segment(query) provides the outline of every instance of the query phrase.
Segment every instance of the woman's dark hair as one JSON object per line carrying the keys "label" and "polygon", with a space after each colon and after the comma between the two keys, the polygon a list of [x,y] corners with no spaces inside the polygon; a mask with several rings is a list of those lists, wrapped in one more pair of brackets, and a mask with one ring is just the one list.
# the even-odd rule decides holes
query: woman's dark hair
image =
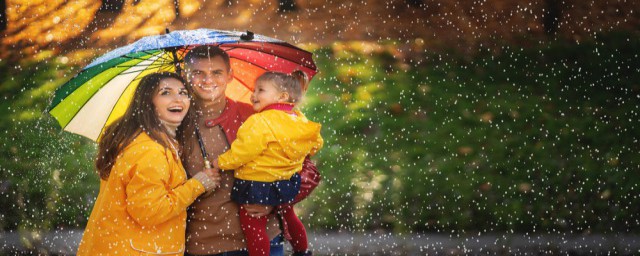
{"label": "woman's dark hair", "polygon": [[[181,146],[180,155],[182,162],[186,169],[191,167],[186,166],[187,163],[189,163],[188,158],[191,157],[192,153],[195,148],[193,147],[192,143],[196,137],[196,127],[201,115],[198,110],[198,106],[195,100],[191,100],[190,104],[189,111],[178,128],[176,132],[176,138],[178,142]],[[188,90],[190,96],[193,96],[194,94],[192,86],[186,86],[187,92]]]}
{"label": "woman's dark hair", "polygon": [[256,83],[260,82],[271,81],[277,86],[280,91],[289,93],[289,103],[298,103],[301,99],[308,86],[308,76],[303,71],[297,70],[289,74],[284,73],[269,71],[271,72],[266,72],[261,75],[256,79]]}
{"label": "woman's dark hair", "polygon": [[169,72],[151,73],[142,78],[135,92],[131,103],[123,116],[115,121],[104,130],[99,139],[98,150],[95,163],[100,179],[107,180],[110,174],[111,170],[119,155],[123,150],[127,146],[143,131],[147,133],[152,139],[166,148],[170,148],[171,138],[161,123],[157,113],[153,104],[153,97],[157,93],[160,82],[164,79],[173,78],[185,84],[184,78],[175,73]]}

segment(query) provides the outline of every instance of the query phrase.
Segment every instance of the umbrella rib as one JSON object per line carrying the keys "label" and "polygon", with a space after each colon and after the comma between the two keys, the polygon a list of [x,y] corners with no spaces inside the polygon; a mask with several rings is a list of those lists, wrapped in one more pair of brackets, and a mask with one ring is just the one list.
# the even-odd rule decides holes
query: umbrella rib
{"label": "umbrella rib", "polygon": [[239,79],[235,79],[240,83],[244,86],[244,87],[250,91],[252,91],[250,87],[244,82]]}
{"label": "umbrella rib", "polygon": [[[250,64],[259,68],[266,71],[269,71],[269,69],[261,66],[255,63],[248,61],[243,60],[235,57],[231,57],[229,58],[233,58],[243,62],[246,63]],[[307,66],[306,68],[308,68]]]}
{"label": "umbrella rib", "polygon": [[[63,126],[63,129],[67,127],[71,122],[80,112],[85,105],[91,101],[96,94],[95,92],[91,97],[84,102],[78,109],[69,120],[70,120],[64,128]],[[96,92],[102,89],[106,85],[114,79],[119,76],[119,74],[112,77],[101,86]],[[102,133],[102,130],[101,131]]]}
{"label": "umbrella rib", "polygon": [[[98,135],[98,139],[99,138],[105,128],[110,116],[113,114],[113,110],[115,109],[115,103],[114,105],[111,109],[111,110],[107,116],[107,118],[102,125],[102,129],[100,130],[100,134]],[[146,70],[144,70],[144,69],[140,71],[140,74],[138,74],[135,78],[131,79],[131,81],[129,85],[127,85],[127,87],[130,86],[131,82],[141,79],[140,75]],[[118,97],[118,99],[120,99],[126,90],[126,87],[124,91],[123,89],[122,91]],[[156,62],[160,57],[159,55],[158,58],[152,62]],[[118,101],[117,99],[116,103],[116,105]],[[149,65],[150,66],[154,64]],[[162,55],[164,54],[163,52]]]}
{"label": "umbrella rib", "polygon": [[[128,54],[121,57],[129,59],[143,60],[143,61],[148,59],[140,58],[141,57],[136,57],[128,56],[129,54],[133,54],[131,53]],[[154,53],[149,51],[141,51],[141,52],[146,54],[149,55],[154,55]],[[141,53],[139,52],[133,52],[136,53]]]}
{"label": "umbrella rib", "polygon": [[124,75],[133,73],[138,72],[142,72],[146,70],[146,68],[144,69],[136,70],[125,72],[123,72],[117,75]]}
{"label": "umbrella rib", "polygon": [[186,51],[182,51],[182,54],[178,53],[178,55],[181,61],[183,62],[185,57],[186,57],[186,56],[188,52]]}
{"label": "umbrella rib", "polygon": [[[176,66],[176,72],[177,74],[182,76],[184,74],[186,66],[184,65],[183,64],[180,68],[180,70],[178,73],[178,65],[179,67],[181,63],[184,64],[184,59],[187,53],[187,51],[181,51],[176,50],[175,55],[177,59],[173,62],[174,66]],[[187,46],[183,48],[186,49],[189,47]]]}
{"label": "umbrella rib", "polygon": [[171,63],[169,63],[162,61],[164,62],[156,63],[158,64],[141,65],[119,65],[115,67],[123,67],[128,68],[142,66],[152,67],[156,67],[166,65],[171,65]]}
{"label": "umbrella rib", "polygon": [[[124,75],[133,73],[138,72],[140,72],[146,70],[150,68],[159,68],[159,69],[166,65],[167,64],[158,64],[156,65],[150,65],[140,69],[127,71],[122,72],[119,74],[117,75]],[[138,66],[133,66],[129,68],[137,67]],[[142,67],[141,65],[140,67]]]}
{"label": "umbrella rib", "polygon": [[256,64],[249,61],[247,61],[234,57],[229,57],[235,59],[236,59],[245,63],[247,63],[257,67],[266,71],[267,69],[261,66]]}
{"label": "umbrella rib", "polygon": [[[167,62],[171,62],[173,61],[167,58],[158,57],[154,63],[145,66],[147,67],[141,70],[143,70],[149,68],[153,68],[160,67],[168,65],[171,65],[171,63],[167,63]],[[114,67],[118,67],[131,68],[136,67],[144,67],[144,65],[141,65],[137,64],[135,65],[119,65]],[[139,70],[132,70],[134,71],[120,73],[122,74],[126,74],[136,72]],[[166,62],[164,61],[158,62],[158,60],[166,60]],[[161,54],[164,55],[164,54],[165,53]]]}
{"label": "umbrella rib", "polygon": [[[114,68],[127,68],[142,67],[146,67],[143,65],[116,65],[118,66],[114,66]],[[165,65],[168,65],[164,63],[160,63],[158,64],[152,64],[145,66],[148,67],[157,67]]]}
{"label": "umbrella rib", "polygon": [[162,53],[161,57],[160,55],[158,59],[163,60],[170,62],[172,62],[176,61],[171,58],[163,56],[167,53],[167,52],[163,50]]}
{"label": "umbrella rib", "polygon": [[[161,55],[157,55],[158,53],[159,52],[145,51],[141,51],[141,52],[146,54],[149,55],[158,56],[158,57],[158,59],[166,60],[168,62],[173,62],[172,58],[164,57],[165,50],[164,52],[164,48],[162,51],[158,51],[162,53]],[[124,58],[142,60],[148,60],[138,57],[133,57],[125,55]],[[121,67],[129,67],[127,66],[118,66]],[[161,64],[156,64],[159,65]],[[131,67],[133,67],[132,65]]]}
{"label": "umbrella rib", "polygon": [[[273,56],[274,56],[277,58],[279,58],[290,62],[295,64],[306,68],[311,69],[313,70],[314,68],[306,66],[304,63],[300,63],[296,61],[291,60],[287,58],[286,58],[276,55],[264,52],[258,51],[254,51],[257,52],[258,52]],[[239,58],[235,57],[231,57],[242,61],[248,62],[250,61],[243,60]],[[243,49],[247,49],[245,48],[240,48]],[[252,49],[248,49],[246,50],[250,50]]]}
{"label": "umbrella rib", "polygon": [[[80,111],[87,103],[91,101],[91,99],[96,95],[94,92],[94,94],[82,104],[83,105],[79,107],[77,112],[73,114],[73,116],[69,119],[72,120],[77,116]],[[112,77],[101,86],[98,90],[98,91],[103,88],[105,88],[103,87],[112,81],[112,80],[119,76],[119,74]],[[111,114],[113,110],[113,107],[108,116],[107,117],[107,121],[108,119],[108,118]],[[71,122],[70,120],[65,127],[62,128],[65,129]],[[124,94],[124,89],[123,91],[120,95],[121,98],[122,94],[123,92]],[[102,130],[99,132],[102,133]],[[106,125],[106,120],[105,123]],[[103,127],[104,129],[104,124]]]}

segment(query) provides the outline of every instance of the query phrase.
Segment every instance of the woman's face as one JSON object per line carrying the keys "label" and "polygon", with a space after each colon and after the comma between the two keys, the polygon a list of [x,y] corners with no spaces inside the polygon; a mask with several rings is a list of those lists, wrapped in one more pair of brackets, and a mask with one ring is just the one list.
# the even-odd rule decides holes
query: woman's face
{"label": "woman's face", "polygon": [[188,95],[188,92],[183,83],[174,78],[163,78],[160,82],[152,101],[159,119],[168,123],[180,123],[186,115],[190,105],[190,99]]}

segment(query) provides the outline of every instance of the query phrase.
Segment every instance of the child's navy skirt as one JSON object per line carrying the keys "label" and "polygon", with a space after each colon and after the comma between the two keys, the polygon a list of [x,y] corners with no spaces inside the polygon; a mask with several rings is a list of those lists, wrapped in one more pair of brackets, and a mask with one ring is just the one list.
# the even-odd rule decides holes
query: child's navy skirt
{"label": "child's navy skirt", "polygon": [[231,199],[239,204],[255,204],[270,205],[274,206],[292,202],[300,190],[301,179],[299,174],[295,173],[289,180],[285,180],[272,182],[264,182],[245,180],[235,178],[233,189],[231,193]]}

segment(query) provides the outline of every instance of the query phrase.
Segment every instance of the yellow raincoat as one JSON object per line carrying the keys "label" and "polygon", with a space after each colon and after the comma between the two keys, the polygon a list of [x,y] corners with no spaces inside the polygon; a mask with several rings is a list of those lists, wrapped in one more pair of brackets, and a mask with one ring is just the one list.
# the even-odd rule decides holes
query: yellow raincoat
{"label": "yellow raincoat", "polygon": [[101,180],[99,193],[80,244],[77,255],[183,255],[184,249],[187,208],[205,189],[201,183],[194,179],[187,180],[186,173],[178,157],[173,150],[165,148],[150,138],[146,133],[142,132],[122,152],[113,167],[108,180]]}
{"label": "yellow raincoat", "polygon": [[308,154],[313,155],[323,146],[323,140],[320,134],[321,125],[308,120],[301,112],[295,111],[296,116],[280,110],[266,110],[249,117],[238,130],[237,137],[230,149],[218,157],[218,164],[221,169],[228,170],[235,170],[234,176],[239,179],[252,181],[271,182],[290,179],[295,173],[301,170],[303,161]]}

